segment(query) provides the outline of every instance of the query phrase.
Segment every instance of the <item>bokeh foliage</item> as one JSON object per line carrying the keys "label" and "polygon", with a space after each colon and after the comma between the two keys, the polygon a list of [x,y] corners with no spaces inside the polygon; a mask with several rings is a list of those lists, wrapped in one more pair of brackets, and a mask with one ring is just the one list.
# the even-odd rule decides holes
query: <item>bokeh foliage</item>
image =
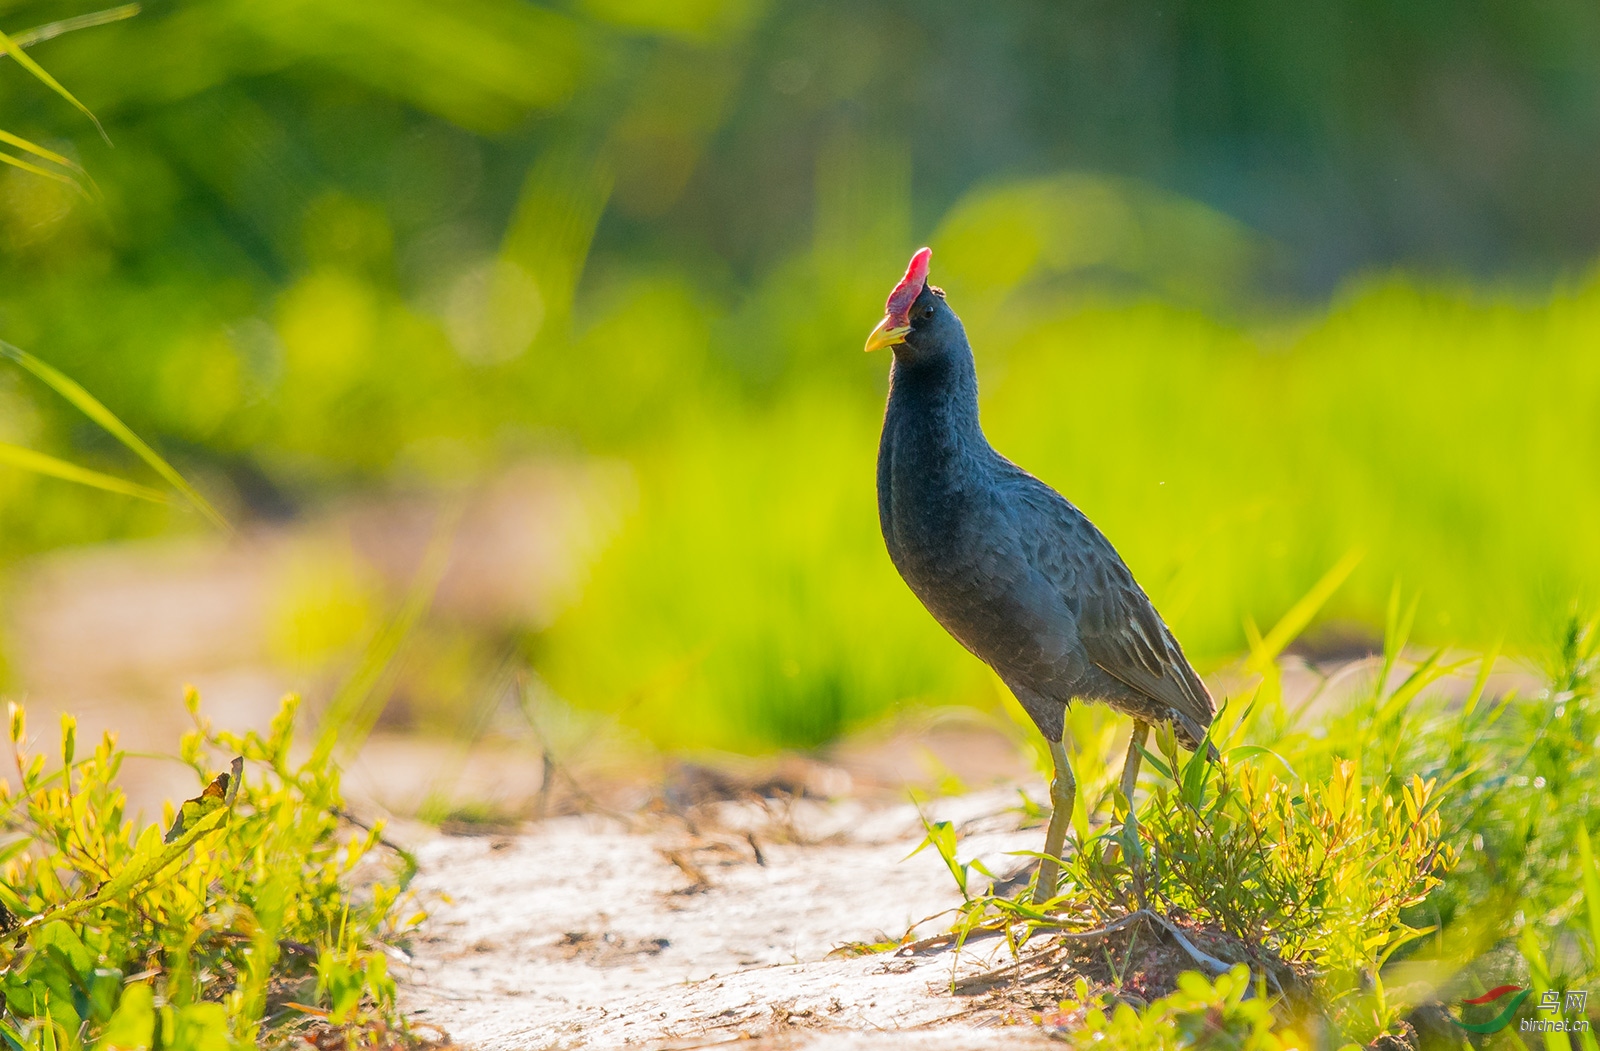
{"label": "bokeh foliage", "polygon": [[[1242,650],[1247,619],[1268,624],[1352,548],[1368,556],[1323,616],[1326,645],[1375,638],[1394,579],[1425,594],[1419,638],[1533,646],[1600,580],[1600,496],[1586,480],[1600,451],[1600,287],[1588,269],[1600,212],[1589,186],[1600,121],[1596,17],[1576,1],[1530,7],[1389,4],[1352,20],[1319,2],[1290,21],[1265,3],[999,6],[616,0],[565,3],[158,0],[134,18],[40,42],[28,51],[99,116],[115,146],[8,59],[0,64],[0,124],[84,167],[97,195],[13,169],[0,170],[0,333],[82,382],[239,520],[296,514],[348,489],[458,483],[525,456],[602,454],[630,465],[639,500],[579,601],[552,625],[507,625],[557,695],[615,711],[662,744],[737,747],[819,743],[901,701],[988,700],[994,686],[929,620],[894,577],[876,536],[871,466],[887,362],[855,351],[910,249],[924,241],[977,346],[989,432],[999,448],[1066,492],[1106,529],[1203,666]],[[179,506],[146,505],[0,467],[0,561],[56,545],[204,526]],[[0,440],[125,476],[127,455],[19,371],[0,370]],[[22,28],[85,12],[81,4],[0,2],[0,28]]]}

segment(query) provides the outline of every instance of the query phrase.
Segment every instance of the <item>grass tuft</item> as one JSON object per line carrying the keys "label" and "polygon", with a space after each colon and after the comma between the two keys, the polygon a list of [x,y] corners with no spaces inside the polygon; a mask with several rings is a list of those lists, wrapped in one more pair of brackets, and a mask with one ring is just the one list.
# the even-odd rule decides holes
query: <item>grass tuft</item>
{"label": "grass tuft", "polygon": [[[404,935],[424,918],[404,890],[416,867],[408,854],[386,847],[380,826],[361,828],[345,819],[336,766],[318,758],[298,765],[290,757],[298,701],[287,698],[266,735],[228,733],[212,728],[192,691],[187,699],[196,727],[182,739],[181,758],[194,769],[205,791],[141,829],[125,815],[126,797],[117,780],[126,756],[109,732],[86,757],[77,755],[76,723],[64,715],[59,769],[47,770],[46,756],[29,751],[25,711],[10,707],[10,735],[19,788],[0,783],[0,827],[8,837],[0,855],[0,1035],[12,1051],[65,1051],[84,1047],[215,1048],[246,1045],[287,1046],[303,1036],[323,1047],[405,1043],[411,1038],[397,1010],[388,962]],[[231,769],[213,776],[212,755],[232,756]]]}

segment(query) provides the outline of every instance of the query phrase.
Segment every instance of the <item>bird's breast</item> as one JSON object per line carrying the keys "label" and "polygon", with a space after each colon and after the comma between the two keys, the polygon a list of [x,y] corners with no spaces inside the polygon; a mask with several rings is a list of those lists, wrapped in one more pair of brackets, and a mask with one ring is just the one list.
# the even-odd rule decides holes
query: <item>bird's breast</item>
{"label": "bird's breast", "polygon": [[[970,651],[1012,681],[1051,680],[1068,671],[1077,634],[1069,609],[1032,563],[1028,544],[1006,502],[1006,491],[983,463],[947,454],[936,445],[937,437],[918,433],[914,426],[897,429],[886,425],[879,461],[880,520],[888,553],[901,576],[937,621]],[[909,439],[923,443],[908,447]]]}
{"label": "bird's breast", "polygon": [[987,624],[1014,589],[1014,577],[1025,571],[1005,542],[1006,524],[992,488],[985,485],[982,471],[951,458],[926,455],[927,448],[910,451],[890,440],[880,454],[880,520],[887,550],[902,578],[934,616],[965,645],[977,652]]}
{"label": "bird's breast", "polygon": [[922,428],[892,422],[886,427],[880,451],[878,487],[880,522],[890,557],[916,591],[920,580],[934,582],[971,571],[972,541],[984,534],[981,485],[968,465],[961,462],[960,451],[943,442],[944,435],[924,433]]}

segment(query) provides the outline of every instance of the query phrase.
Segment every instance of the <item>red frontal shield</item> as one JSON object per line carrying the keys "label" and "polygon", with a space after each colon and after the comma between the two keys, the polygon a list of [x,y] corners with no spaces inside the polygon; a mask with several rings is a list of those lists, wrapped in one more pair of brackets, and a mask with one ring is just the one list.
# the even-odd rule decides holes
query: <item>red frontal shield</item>
{"label": "red frontal shield", "polygon": [[931,258],[931,248],[923,247],[914,254],[903,277],[890,294],[886,303],[886,313],[892,324],[898,326],[908,323],[910,307],[925,285],[929,271]]}

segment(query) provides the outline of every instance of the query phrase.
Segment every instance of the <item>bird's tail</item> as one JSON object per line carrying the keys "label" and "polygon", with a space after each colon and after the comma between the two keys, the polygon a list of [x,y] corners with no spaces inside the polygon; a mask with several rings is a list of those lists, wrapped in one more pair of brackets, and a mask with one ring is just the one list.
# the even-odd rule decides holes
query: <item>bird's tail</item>
{"label": "bird's tail", "polygon": [[1190,750],[1199,750],[1203,743],[1206,750],[1208,759],[1213,762],[1220,761],[1220,753],[1207,737],[1207,730],[1203,728],[1188,714],[1174,707],[1173,712],[1175,733]]}

